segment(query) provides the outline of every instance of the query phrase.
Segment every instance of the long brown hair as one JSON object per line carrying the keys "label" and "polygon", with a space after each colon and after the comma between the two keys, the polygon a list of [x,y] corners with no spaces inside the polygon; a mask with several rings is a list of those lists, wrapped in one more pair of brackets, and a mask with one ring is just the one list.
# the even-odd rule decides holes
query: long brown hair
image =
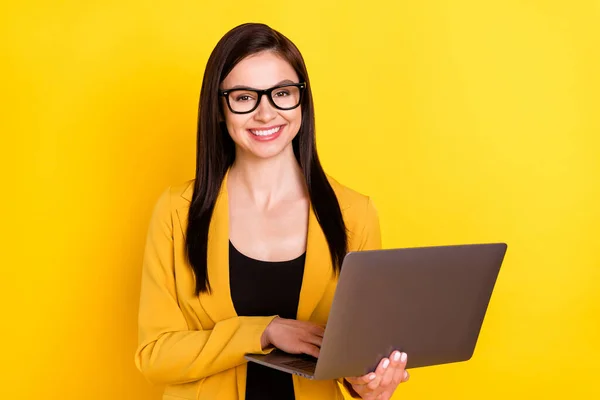
{"label": "long brown hair", "polygon": [[217,44],[210,56],[206,66],[200,96],[197,135],[196,177],[193,196],[190,207],[186,240],[187,257],[194,271],[196,280],[196,294],[204,292],[210,293],[210,284],[207,271],[207,250],[209,226],[217,196],[224,178],[235,157],[235,146],[223,122],[219,122],[220,106],[218,95],[219,86],[232,69],[245,57],[263,51],[273,51],[288,62],[298,74],[300,81],[307,84],[301,105],[302,117],[300,130],[292,142],[294,153],[303,173],[314,212],[327,240],[335,273],[339,273],[343,259],[347,252],[347,232],[338,201],[319,160],[316,148],[314,107],[309,79],[304,60],[299,50],[288,38],[265,24],[247,23],[238,26],[226,33]]}

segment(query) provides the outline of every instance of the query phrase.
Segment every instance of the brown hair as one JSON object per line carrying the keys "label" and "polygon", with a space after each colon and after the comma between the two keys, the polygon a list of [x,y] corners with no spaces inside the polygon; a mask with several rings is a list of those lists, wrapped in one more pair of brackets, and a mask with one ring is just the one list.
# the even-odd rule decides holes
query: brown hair
{"label": "brown hair", "polygon": [[187,257],[194,271],[196,280],[196,294],[210,291],[207,269],[207,247],[209,226],[217,196],[226,173],[235,158],[235,146],[223,122],[219,122],[219,116],[221,111],[218,93],[220,84],[236,65],[244,58],[263,51],[273,51],[284,59],[293,67],[301,82],[305,82],[307,86],[301,105],[302,115],[301,128],[292,143],[295,156],[303,172],[313,209],[327,240],[335,273],[339,273],[343,259],[347,251],[347,232],[338,201],[319,160],[316,148],[314,107],[310,83],[305,63],[300,51],[288,38],[265,24],[247,23],[238,26],[226,33],[217,44],[210,56],[206,66],[200,96],[197,137],[196,177],[193,196],[189,214],[186,241]]}

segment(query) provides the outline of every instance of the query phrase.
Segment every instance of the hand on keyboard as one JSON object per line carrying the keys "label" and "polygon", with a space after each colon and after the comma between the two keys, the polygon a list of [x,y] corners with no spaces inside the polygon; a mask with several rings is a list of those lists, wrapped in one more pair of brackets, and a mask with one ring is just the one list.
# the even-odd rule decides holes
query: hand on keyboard
{"label": "hand on keyboard", "polygon": [[318,358],[323,338],[324,328],[311,322],[290,319],[276,318],[269,325],[263,334],[262,341],[263,349],[271,345],[285,352],[292,354],[306,354]]}

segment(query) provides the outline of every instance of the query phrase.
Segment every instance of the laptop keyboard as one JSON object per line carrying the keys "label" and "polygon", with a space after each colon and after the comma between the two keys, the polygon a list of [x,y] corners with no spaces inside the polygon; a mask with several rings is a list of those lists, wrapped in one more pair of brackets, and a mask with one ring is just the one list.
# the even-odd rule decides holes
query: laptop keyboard
{"label": "laptop keyboard", "polygon": [[293,361],[283,362],[282,364],[289,367],[295,368],[306,371],[314,372],[314,371],[316,367],[316,363],[315,361],[305,360],[291,360]]}

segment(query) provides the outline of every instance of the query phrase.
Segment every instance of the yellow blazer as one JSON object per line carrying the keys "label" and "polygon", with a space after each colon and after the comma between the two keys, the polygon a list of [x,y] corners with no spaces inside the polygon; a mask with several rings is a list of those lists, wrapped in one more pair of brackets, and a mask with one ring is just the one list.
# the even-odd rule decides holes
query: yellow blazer
{"label": "yellow blazer", "polygon": [[[229,235],[227,179],[226,176],[216,202],[209,230],[208,255],[208,274],[212,289],[212,294],[194,295],[194,275],[184,253],[188,212],[193,192],[193,180],[182,185],[165,190],[157,201],[150,221],[143,263],[139,317],[139,340],[135,358],[136,366],[150,382],[166,385],[162,400],[195,399],[235,400],[245,398],[246,372],[245,353],[268,353],[272,349],[262,350],[260,341],[263,331],[275,316],[247,317],[237,315],[230,296],[228,254]],[[296,319],[323,324],[327,321],[337,281],[334,277],[327,243],[311,206],[309,216],[305,269]],[[382,248],[378,214],[371,199],[341,184],[329,177],[330,182],[338,198],[348,230],[349,251]],[[315,381],[293,376],[296,400],[344,399],[343,393],[348,393],[339,381]]]}

